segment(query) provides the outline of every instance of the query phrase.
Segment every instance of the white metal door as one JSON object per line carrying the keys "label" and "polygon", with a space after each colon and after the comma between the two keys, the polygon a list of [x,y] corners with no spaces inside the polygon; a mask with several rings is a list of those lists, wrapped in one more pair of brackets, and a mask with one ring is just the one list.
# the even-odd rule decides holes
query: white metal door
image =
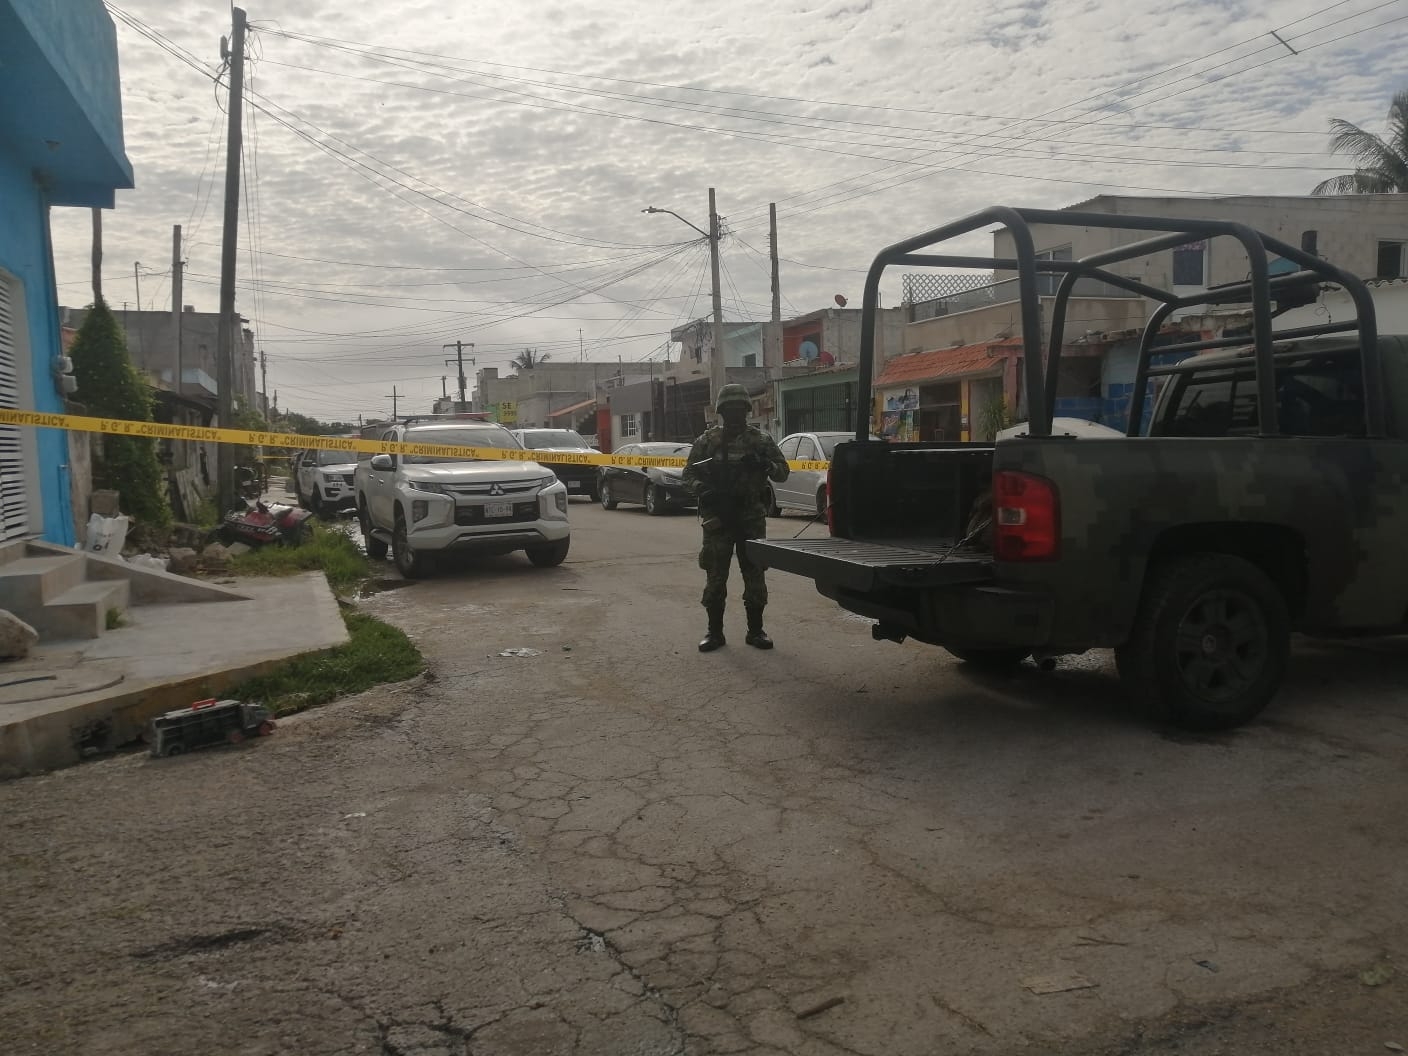
{"label": "white metal door", "polygon": [[[29,534],[27,491],[25,476],[25,439],[19,426],[0,426],[0,541]],[[0,274],[0,408],[19,409],[20,380],[18,370],[19,322],[19,290],[7,276]]]}

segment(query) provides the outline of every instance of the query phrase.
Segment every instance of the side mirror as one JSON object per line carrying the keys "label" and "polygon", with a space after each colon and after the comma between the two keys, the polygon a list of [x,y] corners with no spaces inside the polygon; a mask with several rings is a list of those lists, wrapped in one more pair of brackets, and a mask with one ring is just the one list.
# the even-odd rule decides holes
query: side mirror
{"label": "side mirror", "polygon": [[395,463],[393,457],[387,454],[378,454],[373,456],[370,463],[370,469],[377,471],[392,471],[395,467]]}

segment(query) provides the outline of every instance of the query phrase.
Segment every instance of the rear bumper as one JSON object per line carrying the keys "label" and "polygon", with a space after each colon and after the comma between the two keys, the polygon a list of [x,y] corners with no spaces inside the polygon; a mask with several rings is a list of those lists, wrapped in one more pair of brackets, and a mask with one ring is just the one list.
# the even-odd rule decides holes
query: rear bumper
{"label": "rear bumper", "polygon": [[849,611],[877,620],[883,630],[937,645],[1042,648],[1052,644],[1055,606],[1051,595],[1035,589],[1004,586],[994,581],[993,561],[989,555],[963,551],[930,542],[881,543],[832,537],[825,539],[776,541],[754,540],[748,543],[751,558],[763,565],[813,578],[819,592]]}

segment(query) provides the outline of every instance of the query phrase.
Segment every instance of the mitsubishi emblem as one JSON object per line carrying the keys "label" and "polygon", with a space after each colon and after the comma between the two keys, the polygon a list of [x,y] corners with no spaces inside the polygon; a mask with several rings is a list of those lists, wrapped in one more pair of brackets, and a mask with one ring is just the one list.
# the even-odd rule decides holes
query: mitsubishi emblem
{"label": "mitsubishi emblem", "polygon": [[503,487],[498,483],[492,483],[489,490],[489,494],[492,496],[501,496],[505,494]]}

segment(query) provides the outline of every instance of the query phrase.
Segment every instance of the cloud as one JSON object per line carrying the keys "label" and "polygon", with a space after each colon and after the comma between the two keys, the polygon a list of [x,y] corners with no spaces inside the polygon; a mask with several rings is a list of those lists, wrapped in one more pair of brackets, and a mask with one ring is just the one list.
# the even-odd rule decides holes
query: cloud
{"label": "cloud", "polygon": [[[497,0],[460,8],[429,0],[338,7],[270,0],[254,10],[252,86],[266,110],[246,121],[248,206],[242,201],[239,308],[253,319],[283,401],[296,410],[338,417],[385,412],[392,383],[424,405],[439,393],[446,341],[475,340],[477,366],[501,366],[524,345],[576,352],[578,337],[602,360],[642,356],[661,346],[672,326],[708,312],[703,248],[665,249],[698,237],[672,217],[640,213],[655,204],[705,227],[708,187],[737,237],[724,246],[727,315],[767,311],[767,203],[778,202],[783,257],[841,271],[782,264],[784,310],[812,311],[841,291],[858,304],[862,271],[879,247],[995,202],[1060,207],[1100,193],[1300,193],[1342,166],[1326,154],[1328,120],[1337,115],[1378,128],[1395,89],[1408,21],[1361,33],[1395,14],[1359,0],[1321,15],[1319,0],[1286,0],[1274,7],[1207,0],[1116,8],[1098,0],[999,0],[983,5],[915,5],[883,0],[789,3],[581,0],[540,8]],[[223,182],[223,121],[212,84],[124,26],[119,27],[126,141],[138,182],[105,220],[107,292],[118,303],[132,287],[130,261],[164,270],[173,224],[184,224],[192,275],[184,300],[215,309]],[[124,0],[124,8],[215,68],[230,9],[224,0]],[[62,300],[85,300],[89,222],[82,210],[55,210],[53,224]],[[363,41],[384,52],[297,41],[280,32]],[[143,299],[168,296],[170,282],[144,275]],[[1294,57],[1267,35],[1273,28],[1303,53]],[[898,303],[899,275],[885,286],[886,303]]]}

